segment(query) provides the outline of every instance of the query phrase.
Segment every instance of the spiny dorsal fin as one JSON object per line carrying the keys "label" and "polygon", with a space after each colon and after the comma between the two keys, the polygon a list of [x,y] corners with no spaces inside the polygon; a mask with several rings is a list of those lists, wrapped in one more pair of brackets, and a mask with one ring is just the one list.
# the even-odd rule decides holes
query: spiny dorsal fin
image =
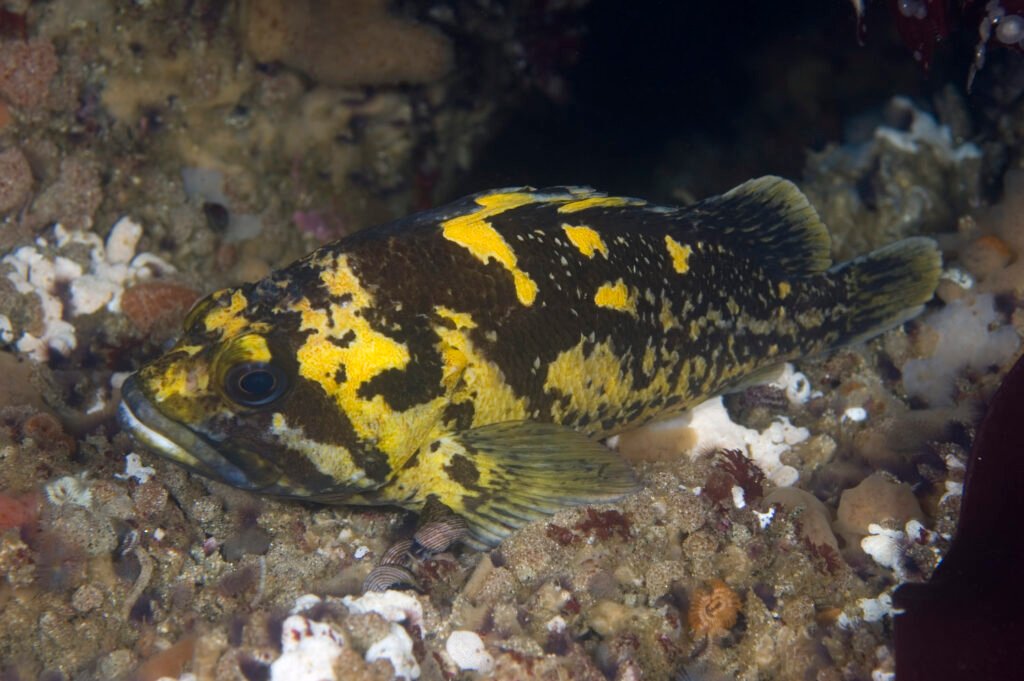
{"label": "spiny dorsal fin", "polygon": [[490,189],[462,197],[450,203],[418,212],[390,222],[357,232],[347,238],[349,242],[360,239],[380,239],[404,233],[436,229],[438,225],[455,218],[474,215],[494,215],[526,205],[542,203],[558,204],[606,197],[607,195],[586,186],[558,186],[540,189],[529,186]]}
{"label": "spiny dorsal fin", "polygon": [[722,195],[707,198],[682,210],[682,216],[700,226],[709,228],[717,232],[741,237],[738,246],[744,243],[754,250],[760,260],[775,263],[789,274],[812,274],[824,272],[832,265],[830,253],[831,240],[827,229],[806,197],[792,182],[776,176],[764,176],[744,183]]}

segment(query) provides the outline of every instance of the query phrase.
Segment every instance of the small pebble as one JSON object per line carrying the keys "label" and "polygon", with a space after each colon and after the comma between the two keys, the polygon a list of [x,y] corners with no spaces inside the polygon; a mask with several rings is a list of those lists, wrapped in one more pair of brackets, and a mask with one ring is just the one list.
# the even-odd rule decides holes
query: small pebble
{"label": "small pebble", "polygon": [[17,108],[35,109],[43,103],[48,95],[50,82],[58,71],[59,63],[55,48],[49,40],[37,39],[28,41],[16,40],[4,41],[0,46],[0,94]]}
{"label": "small pebble", "polygon": [[268,532],[261,527],[253,526],[245,529],[225,541],[221,547],[221,552],[224,559],[230,562],[239,561],[245,554],[264,555],[269,550],[271,538]]}
{"label": "small pebble", "polygon": [[1004,268],[1014,259],[1015,255],[1011,247],[1001,239],[993,235],[984,235],[969,243],[961,255],[961,260],[965,268],[975,277],[984,278]]}
{"label": "small pebble", "polygon": [[122,294],[121,309],[132,324],[142,332],[147,334],[160,325],[176,326],[199,296],[199,292],[187,286],[165,281],[148,281],[134,284]]}
{"label": "small pebble", "polygon": [[18,208],[23,205],[31,193],[33,178],[28,162],[21,150],[17,148],[11,148],[0,152],[0,213],[4,213]]}
{"label": "small pebble", "polygon": [[80,613],[87,613],[94,610],[102,605],[103,601],[103,593],[95,586],[91,584],[85,584],[77,589],[73,594],[71,602],[73,608]]}
{"label": "small pebble", "polygon": [[851,407],[846,409],[842,417],[844,421],[861,422],[867,419],[868,413],[863,407]]}
{"label": "small pebble", "polygon": [[230,220],[230,215],[228,209],[222,204],[215,202],[204,202],[202,209],[208,225],[212,230],[218,233],[222,233],[226,231]]}

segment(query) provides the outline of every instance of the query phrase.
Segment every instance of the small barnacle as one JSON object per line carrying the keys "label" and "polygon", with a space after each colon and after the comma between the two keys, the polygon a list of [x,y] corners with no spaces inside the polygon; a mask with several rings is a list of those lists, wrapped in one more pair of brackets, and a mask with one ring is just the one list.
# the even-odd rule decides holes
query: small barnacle
{"label": "small barnacle", "polygon": [[688,623],[695,637],[707,636],[711,637],[724,636],[736,623],[742,603],[739,595],[722,580],[714,579],[709,582],[708,586],[694,591],[688,612]]}
{"label": "small barnacle", "polygon": [[45,490],[48,501],[55,505],[74,504],[88,508],[92,502],[92,493],[84,473],[77,477],[64,476],[46,485]]}

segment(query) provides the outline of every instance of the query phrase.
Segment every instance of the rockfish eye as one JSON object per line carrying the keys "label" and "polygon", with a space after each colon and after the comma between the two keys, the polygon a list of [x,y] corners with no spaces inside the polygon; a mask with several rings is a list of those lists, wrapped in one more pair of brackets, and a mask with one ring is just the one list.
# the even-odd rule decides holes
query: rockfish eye
{"label": "rockfish eye", "polygon": [[282,396],[287,388],[287,381],[284,371],[280,368],[270,363],[262,362],[247,362],[235,366],[228,370],[225,379],[225,391],[230,398],[241,405],[249,407],[259,407],[268,405]]}

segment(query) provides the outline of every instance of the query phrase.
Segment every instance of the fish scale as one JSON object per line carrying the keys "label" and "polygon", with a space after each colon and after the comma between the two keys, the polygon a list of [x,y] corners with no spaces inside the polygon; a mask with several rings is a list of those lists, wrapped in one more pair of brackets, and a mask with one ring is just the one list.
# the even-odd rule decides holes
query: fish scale
{"label": "fish scale", "polygon": [[942,263],[933,241],[911,238],[833,267],[828,234],[804,196],[786,180],[767,176],[687,207],[665,207],[579,188],[494,190],[329,244],[258,283],[212,294],[189,313],[182,338],[168,354],[144,367],[126,381],[120,413],[124,427],[149,448],[199,472],[254,491],[337,503],[392,504],[415,510],[435,501],[466,520],[474,544],[493,545],[522,525],[569,505],[613,501],[637,487],[632,470],[598,440],[687,407],[736,386],[770,366],[872,336],[915,315],[934,292]]}

